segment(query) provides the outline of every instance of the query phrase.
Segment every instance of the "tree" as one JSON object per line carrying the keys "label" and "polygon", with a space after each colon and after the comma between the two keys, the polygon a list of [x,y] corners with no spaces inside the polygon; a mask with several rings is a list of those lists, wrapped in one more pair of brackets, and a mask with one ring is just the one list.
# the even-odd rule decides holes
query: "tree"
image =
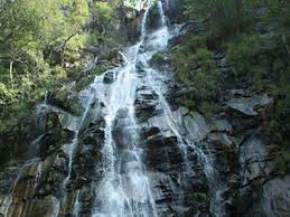
{"label": "tree", "polygon": [[247,1],[239,0],[210,0],[206,1],[200,0],[185,0],[184,12],[187,17],[191,19],[195,19],[200,18],[200,20],[208,25],[208,29],[214,34],[220,37],[226,37],[233,34],[240,32],[245,27],[248,20],[250,16],[249,11],[247,8]]}

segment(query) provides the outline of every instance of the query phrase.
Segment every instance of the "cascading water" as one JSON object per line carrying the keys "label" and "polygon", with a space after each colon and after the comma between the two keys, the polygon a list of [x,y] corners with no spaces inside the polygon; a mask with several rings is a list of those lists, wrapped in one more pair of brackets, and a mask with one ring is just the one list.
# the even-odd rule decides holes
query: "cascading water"
{"label": "cascading water", "polygon": [[[94,89],[100,94],[95,97],[105,105],[105,140],[103,148],[104,162],[104,177],[100,183],[96,191],[95,210],[92,217],[158,217],[156,206],[148,177],[141,158],[142,150],[137,146],[140,142],[138,136],[138,128],[135,116],[135,110],[134,105],[137,87],[141,84],[150,89],[158,95],[159,106],[163,112],[165,123],[170,131],[176,136],[179,148],[183,155],[186,166],[186,170],[190,172],[190,166],[187,157],[187,148],[188,144],[193,146],[204,166],[205,173],[212,185],[213,183],[215,170],[211,167],[212,163],[208,157],[197,145],[183,139],[179,131],[179,123],[174,120],[174,116],[167,101],[164,96],[166,92],[166,85],[164,85],[164,78],[155,70],[149,66],[149,62],[154,54],[167,48],[168,41],[171,36],[168,29],[162,3],[158,1],[157,6],[160,17],[160,27],[155,31],[148,35],[146,28],[148,14],[150,7],[146,10],[142,21],[141,40],[133,46],[126,49],[120,53],[123,58],[125,65],[114,69],[114,83],[109,86],[104,85],[102,76],[97,77],[93,85]],[[136,64],[141,64],[145,73],[143,77],[138,74]],[[212,188],[214,192],[213,203],[217,202],[217,196],[216,188]],[[217,216],[222,216],[216,206],[212,206],[212,212],[218,212]],[[78,200],[76,200],[76,207],[78,207]],[[143,51],[139,50],[142,46]]]}
{"label": "cascading water", "polygon": [[[218,174],[213,167],[214,161],[210,155],[211,154],[205,154],[203,150],[199,147],[197,143],[184,139],[179,131],[180,127],[178,121],[179,120],[174,120],[174,116],[171,110],[169,105],[164,96],[164,93],[166,93],[166,88],[164,84],[162,76],[154,69],[149,66],[149,62],[154,54],[167,48],[167,43],[171,36],[168,30],[166,23],[166,18],[161,1],[157,1],[157,7],[159,12],[161,24],[160,28],[155,32],[151,34],[151,41],[149,36],[147,47],[150,47],[149,51],[146,51],[146,44],[144,53],[139,53],[137,58],[142,62],[143,69],[146,73],[145,79],[143,81],[143,85],[151,88],[158,96],[159,105],[162,109],[166,123],[168,127],[177,138],[177,143],[183,155],[186,167],[187,173],[191,170],[188,159],[187,146],[191,146],[197,154],[199,159],[203,165],[204,171],[209,183],[209,187],[212,195],[211,206],[211,211],[214,216],[220,217],[225,215],[221,197],[220,195],[225,187],[222,183]],[[143,28],[146,27],[146,21],[143,20]],[[143,35],[146,31],[142,30]],[[144,35],[142,38],[144,39]]]}
{"label": "cascading water", "polygon": [[[108,93],[108,97],[104,99],[103,95],[99,96],[99,100],[103,102],[106,109],[105,120],[106,124],[105,131],[105,143],[103,148],[104,160],[104,177],[97,189],[96,196],[97,199],[95,203],[96,207],[94,212],[93,217],[101,217],[105,216],[112,217],[157,217],[157,213],[155,209],[155,203],[152,194],[150,185],[141,157],[142,150],[138,147],[139,140],[138,135],[138,128],[135,117],[135,110],[134,105],[135,101],[136,89],[138,85],[138,76],[136,73],[136,66],[139,49],[143,42],[146,32],[146,21],[149,9],[147,9],[144,15],[142,26],[142,31],[141,41],[135,45],[125,50],[122,55],[125,62],[125,66],[119,68],[115,71],[115,82],[107,89]],[[104,84],[98,81],[101,79],[96,79],[95,85],[98,90]]]}
{"label": "cascading water", "polygon": [[[111,217],[119,216],[146,217],[154,217],[158,215],[155,209],[155,203],[148,178],[140,156],[142,150],[138,146],[138,131],[134,114],[134,105],[137,86],[142,84],[146,87],[151,88],[158,96],[159,105],[163,111],[166,123],[168,127],[178,139],[178,143],[187,165],[187,153],[186,148],[178,129],[177,123],[175,123],[171,110],[163,95],[165,90],[165,86],[159,78],[160,76],[156,71],[149,67],[149,61],[156,52],[166,49],[168,41],[170,37],[169,31],[166,25],[166,18],[163,9],[162,3],[158,1],[157,6],[159,12],[161,24],[159,29],[147,36],[146,26],[146,22],[149,12],[149,8],[145,11],[142,23],[141,37],[141,41],[135,45],[127,49],[124,53],[125,66],[115,71],[116,80],[111,86],[109,90],[109,100],[105,101],[104,103],[108,109],[106,116],[106,138],[104,147],[105,163],[105,176],[98,189],[97,194],[97,198],[96,206],[96,210],[93,216],[98,217],[106,216]],[[117,141],[114,137],[114,125],[118,122],[123,122],[122,126],[126,128],[117,132],[122,141]],[[136,67],[137,64],[141,64],[146,73],[143,77],[138,74]],[[138,49],[142,46],[143,52]],[[101,84],[96,81],[96,85]]]}
{"label": "cascading water", "polygon": [[166,23],[166,17],[164,11],[163,6],[161,1],[158,1],[157,3],[160,16],[161,24],[162,27],[166,27],[167,26]]}
{"label": "cascading water", "polygon": [[[81,117],[74,117],[59,109],[48,104],[48,97],[46,93],[45,102],[38,107],[46,112],[52,111],[59,114],[63,127],[74,133],[71,142],[62,146],[62,151],[67,155],[67,174],[62,180],[61,188],[63,193],[57,201],[53,200],[53,209],[50,216],[44,217],[60,217],[66,214],[66,205],[71,199],[67,189],[75,177],[73,175],[73,166],[79,147],[83,141],[80,140],[81,135],[88,127],[92,117],[100,116],[104,123],[102,128],[104,135],[101,151],[101,162],[102,178],[92,181],[90,190],[94,192],[93,209],[90,214],[91,217],[152,217],[167,216],[161,213],[156,202],[158,195],[154,190],[151,171],[147,167],[144,147],[140,137],[141,127],[136,114],[136,103],[141,97],[137,94],[140,89],[148,90],[151,95],[156,95],[156,109],[161,121],[155,123],[156,127],[164,130],[164,137],[176,137],[176,146],[182,157],[182,165],[180,170],[184,170],[186,175],[179,175],[174,182],[172,177],[164,175],[172,191],[177,194],[178,205],[184,203],[183,195],[185,190],[177,187],[185,176],[190,179],[193,171],[190,159],[189,147],[193,149],[202,165],[209,184],[214,186],[210,188],[212,196],[211,210],[214,216],[223,217],[223,208],[220,204],[219,198],[220,182],[215,180],[218,176],[212,167],[213,161],[196,143],[185,138],[181,131],[183,127],[168,103],[166,98],[167,88],[166,82],[169,78],[150,66],[150,62],[155,53],[166,51],[170,38],[175,36],[167,25],[167,19],[164,13],[162,2],[158,1],[156,6],[159,14],[160,24],[159,28],[151,32],[147,31],[147,20],[150,13],[150,8],[146,9],[142,21],[140,41],[134,45],[119,52],[124,62],[121,66],[114,68],[102,75],[96,77],[94,82],[86,89],[79,94],[84,107],[84,111]],[[80,217],[83,208],[82,199],[83,193],[81,188],[77,188],[73,198],[71,216]],[[37,167],[36,184],[41,179],[44,162]],[[106,73],[111,73],[113,81],[108,83],[104,82]],[[186,209],[180,211],[181,214],[175,216],[182,216]],[[36,185],[35,192],[38,186]]]}
{"label": "cascading water", "polygon": [[[64,144],[62,148],[64,152],[68,157],[68,171],[66,176],[62,183],[62,188],[63,194],[62,198],[58,204],[56,202],[52,217],[58,217],[62,207],[67,202],[68,196],[66,190],[71,178],[72,172],[72,166],[73,162],[79,143],[79,134],[81,130],[85,127],[86,121],[89,113],[92,109],[92,104],[94,101],[95,91],[92,86],[86,92],[86,94],[83,98],[84,111],[82,115],[78,118],[65,118],[70,115],[58,108],[48,104],[48,95],[46,91],[44,103],[40,104],[38,107],[38,116],[42,117],[47,115],[51,110],[55,111],[59,113],[63,113],[63,121],[64,126],[67,125],[68,129],[74,132],[73,138],[70,143]],[[41,176],[41,171],[43,163],[39,161],[37,168],[40,172],[37,172],[37,180]],[[78,197],[76,197],[76,204],[75,211],[76,213],[78,208],[77,205],[78,201]],[[36,181],[35,189],[37,187],[38,181]],[[42,135],[38,138],[42,139]],[[66,120],[71,120],[66,123]],[[44,120],[40,121],[41,123]],[[40,123],[40,125],[44,125],[42,124]]]}

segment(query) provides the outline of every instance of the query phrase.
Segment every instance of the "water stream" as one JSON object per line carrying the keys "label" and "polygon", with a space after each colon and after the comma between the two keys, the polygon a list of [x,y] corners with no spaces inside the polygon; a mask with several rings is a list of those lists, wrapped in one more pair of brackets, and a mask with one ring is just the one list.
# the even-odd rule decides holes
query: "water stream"
{"label": "water stream", "polygon": [[[93,83],[86,89],[79,94],[84,108],[81,117],[73,117],[61,110],[48,104],[48,98],[47,93],[44,103],[39,106],[39,110],[52,111],[59,113],[71,121],[63,123],[67,129],[74,132],[71,142],[61,147],[68,158],[68,172],[62,184],[64,194],[60,202],[55,204],[51,217],[61,217],[62,210],[68,200],[67,187],[73,177],[73,164],[80,144],[79,136],[86,127],[92,115],[101,115],[104,121],[104,139],[101,150],[102,156],[102,178],[94,183],[94,206],[91,217],[160,217],[156,201],[156,193],[152,184],[150,172],[146,167],[146,161],[143,154],[142,142],[140,136],[140,124],[136,115],[136,101],[140,87],[144,88],[157,96],[157,106],[163,121],[159,123],[159,128],[165,128],[171,135],[177,139],[177,145],[185,167],[186,174],[191,175],[192,171],[189,158],[189,146],[194,149],[203,166],[204,172],[207,177],[209,184],[215,186],[211,188],[212,194],[212,204],[211,208],[215,216],[223,217],[223,208],[219,203],[219,181],[215,180],[218,176],[213,169],[213,160],[195,143],[186,139],[180,131],[182,127],[171,109],[166,97],[167,90],[166,77],[162,73],[150,66],[150,61],[157,52],[166,51],[169,40],[174,37],[175,31],[171,31],[167,24],[167,18],[161,1],[158,1],[156,6],[159,14],[159,27],[154,30],[147,30],[147,23],[150,7],[145,10],[142,20],[140,40],[132,46],[119,51],[123,61],[121,65],[106,72],[102,75],[96,77]],[[72,213],[73,217],[79,217],[82,209],[82,204],[80,200],[82,192],[79,188],[75,194]],[[37,169],[36,184],[41,176],[42,170],[42,164],[38,165]],[[107,73],[111,73],[113,82],[109,83],[104,82],[104,78]],[[172,179],[168,176],[170,186],[175,189]],[[182,198],[183,192],[176,190],[180,194],[176,198]]]}
{"label": "water stream", "polygon": [[[169,40],[173,35],[169,30],[161,1],[157,1],[157,8],[159,13],[160,25],[158,29],[150,33],[147,29],[147,21],[150,8],[145,11],[142,22],[140,41],[134,45],[120,52],[124,62],[123,66],[113,69],[114,76],[114,81],[111,85],[107,85],[102,82],[104,75],[96,77],[95,81],[92,85],[96,91],[96,97],[98,101],[103,103],[105,108],[105,140],[102,152],[104,156],[103,164],[104,176],[97,188],[95,206],[93,217],[157,217],[158,213],[156,207],[154,196],[147,171],[143,162],[138,129],[139,127],[135,115],[135,107],[136,95],[138,87],[142,86],[150,90],[158,96],[158,104],[163,114],[163,120],[168,129],[177,139],[177,144],[182,154],[186,169],[190,174],[190,168],[187,150],[189,145],[193,147],[198,155],[210,183],[214,185],[215,172],[212,166],[213,162],[211,160],[198,145],[184,139],[180,132],[180,127],[178,122],[175,118],[165,96],[167,90],[164,76],[154,69],[150,67],[149,63],[155,53],[166,50]],[[212,188],[213,194],[213,203],[217,204],[218,196],[217,188]],[[211,211],[221,213],[214,204]],[[139,74],[140,68],[146,73]],[[223,216],[216,213],[215,216]]]}
{"label": "water stream", "polygon": [[[136,91],[139,82],[136,67],[140,46],[143,45],[146,32],[146,22],[149,9],[146,9],[142,23],[142,31],[141,41],[135,45],[124,50],[122,53],[125,65],[114,71],[115,82],[107,89],[108,96],[104,99],[103,95],[99,96],[99,100],[103,101],[106,109],[105,120],[106,125],[105,130],[105,142],[103,147],[104,161],[104,178],[100,183],[96,193],[96,206],[93,217],[157,217],[157,214],[148,176],[146,174],[146,170],[141,158],[142,150],[138,146],[139,142],[138,127],[135,115],[135,107],[134,107]],[[95,83],[96,89],[100,89],[99,85],[105,85],[97,80]]]}

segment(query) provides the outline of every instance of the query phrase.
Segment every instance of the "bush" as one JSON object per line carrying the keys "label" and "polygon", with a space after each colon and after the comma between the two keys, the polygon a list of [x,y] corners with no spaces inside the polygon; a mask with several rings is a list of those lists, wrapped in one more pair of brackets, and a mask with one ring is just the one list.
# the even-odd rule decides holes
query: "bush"
{"label": "bush", "polygon": [[245,35],[242,39],[238,41],[234,41],[227,44],[228,55],[230,63],[234,66],[235,71],[237,77],[240,77],[250,72],[253,65],[256,65],[256,58],[260,50],[261,45],[261,40],[262,40],[258,35],[254,34],[255,35]]}
{"label": "bush", "polygon": [[213,53],[206,48],[206,42],[204,38],[199,36],[198,37],[192,36],[185,39],[186,43],[174,51],[174,61],[176,69],[176,73],[178,80],[188,86],[200,91],[203,98],[209,98],[216,89],[216,82],[218,78],[217,69],[215,62],[213,58]]}
{"label": "bush", "polygon": [[112,20],[114,13],[114,11],[112,7],[106,2],[96,2],[96,12],[100,23],[110,23]]}
{"label": "bush", "polygon": [[[192,108],[197,107],[201,108],[202,107],[207,108],[203,112],[208,112],[216,108],[213,104],[213,100],[219,90],[219,78],[218,69],[213,57],[213,53],[206,47],[206,41],[204,37],[200,36],[196,36],[188,35],[185,39],[184,44],[175,49],[174,54],[173,61],[176,68],[176,76],[178,81],[187,86],[188,89],[193,90],[187,96],[182,98],[181,103],[186,106]],[[209,104],[212,104],[212,109],[207,109],[210,108]]]}
{"label": "bush", "polygon": [[218,37],[226,38],[242,31],[248,26],[249,22],[253,20],[252,12],[249,7],[249,5],[254,4],[250,1],[234,0],[211,0],[207,1],[199,0],[186,0],[184,6],[184,12],[186,16],[192,19],[196,19],[198,16],[203,22],[208,24],[208,28],[212,34]]}
{"label": "bush", "polygon": [[0,82],[0,104],[2,108],[5,105],[12,103],[15,96],[15,92],[14,91],[9,89],[5,84]]}

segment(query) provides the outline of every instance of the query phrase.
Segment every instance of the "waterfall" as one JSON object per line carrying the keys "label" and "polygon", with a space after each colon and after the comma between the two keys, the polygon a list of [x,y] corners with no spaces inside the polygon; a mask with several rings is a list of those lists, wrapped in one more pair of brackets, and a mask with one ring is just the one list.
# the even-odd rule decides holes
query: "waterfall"
{"label": "waterfall", "polygon": [[[73,137],[70,143],[66,144],[62,147],[64,152],[68,157],[68,172],[66,178],[62,182],[62,198],[58,202],[54,204],[54,209],[52,210],[51,217],[58,217],[65,207],[66,202],[67,204],[68,198],[67,189],[66,189],[70,182],[72,174],[72,167],[75,155],[78,148],[79,142],[79,134],[82,129],[86,123],[87,116],[92,108],[92,104],[94,100],[94,89],[90,88],[86,96],[83,104],[84,108],[82,115],[71,123],[65,123],[74,133]],[[38,106],[38,112],[42,112],[47,113],[51,110],[56,111],[59,113],[64,113],[64,115],[68,115],[65,112],[58,108],[48,104],[48,100],[44,100],[46,101]],[[78,195],[75,202],[75,210],[72,212],[76,212],[78,208]],[[38,166],[42,166],[42,162],[40,162]],[[39,181],[36,181],[36,188]],[[67,118],[62,118],[65,119]]]}
{"label": "waterfall", "polygon": [[168,127],[177,138],[177,144],[183,156],[184,161],[186,166],[186,170],[189,174],[192,173],[189,163],[187,150],[189,146],[193,148],[197,154],[200,162],[202,163],[204,172],[207,178],[210,191],[211,197],[210,209],[212,214],[217,217],[221,217],[225,215],[224,206],[222,202],[221,194],[224,190],[226,186],[221,182],[218,172],[213,168],[214,160],[210,153],[206,154],[199,146],[199,144],[193,141],[189,141],[187,138],[183,138],[179,131],[180,131],[180,127],[178,121],[174,120],[174,116],[167,101],[163,94],[166,93],[166,88],[159,73],[155,69],[151,68],[148,63],[154,54],[157,52],[167,48],[167,43],[170,37],[171,37],[166,23],[166,16],[164,12],[163,6],[161,1],[157,1],[157,6],[161,22],[160,29],[153,33],[154,37],[153,36],[154,40],[151,45],[151,47],[153,43],[154,50],[149,52],[145,52],[141,55],[143,60],[142,61],[146,72],[146,76],[145,85],[151,87],[154,92],[158,95],[159,104],[162,109],[164,116],[165,121]]}
{"label": "waterfall", "polygon": [[74,135],[72,140],[71,143],[65,145],[64,150],[65,154],[66,152],[68,156],[68,174],[63,183],[64,188],[65,188],[69,181],[71,177],[72,171],[72,166],[76,150],[77,150],[79,142],[78,139],[79,134],[81,130],[84,126],[85,122],[89,112],[92,108],[92,103],[94,99],[94,91],[92,90],[90,90],[88,96],[88,98],[85,104],[85,108],[83,113],[80,118],[80,119],[77,124],[76,128],[74,131]]}
{"label": "waterfall", "polygon": [[158,6],[159,13],[161,17],[160,16],[161,22],[161,26],[166,26],[166,18],[163,7],[161,0],[160,2],[159,0],[157,4]]}
{"label": "waterfall", "polygon": [[[135,104],[137,90],[138,86],[142,85],[151,90],[158,96],[158,104],[163,113],[164,122],[168,129],[177,139],[177,144],[183,156],[183,160],[186,166],[187,173],[191,173],[191,167],[189,163],[187,150],[189,146],[193,147],[204,167],[205,173],[211,186],[219,182],[214,183],[215,172],[212,166],[213,162],[211,160],[198,145],[186,139],[181,135],[178,120],[175,120],[173,113],[164,95],[167,91],[163,76],[157,71],[150,67],[149,63],[154,54],[167,49],[167,45],[171,35],[166,24],[166,18],[161,1],[157,1],[157,5],[160,21],[160,27],[152,33],[148,34],[146,30],[147,20],[149,15],[150,7],[147,8],[143,16],[141,28],[141,37],[139,42],[132,46],[123,50],[120,54],[124,61],[124,66],[117,67],[113,70],[114,76],[114,81],[111,85],[107,85],[102,82],[104,76],[97,76],[94,83],[92,85],[94,90],[98,90],[95,95],[98,101],[103,103],[105,107],[105,139],[102,152],[103,154],[103,163],[104,177],[99,183],[96,189],[96,193],[95,208],[92,217],[158,217],[154,196],[147,171],[143,162],[138,129],[139,127],[135,115]],[[216,188],[211,187],[214,195],[212,200],[216,205],[211,206],[212,212],[219,212],[214,216],[221,216],[221,211],[217,209],[218,205]],[[138,74],[137,65],[141,64],[145,75]],[[79,193],[75,205],[75,209],[80,210],[80,205],[78,201]]]}
{"label": "waterfall", "polygon": [[[184,177],[189,180],[194,172],[190,161],[191,153],[188,151],[193,149],[203,167],[204,174],[207,178],[212,196],[211,213],[217,217],[223,217],[223,207],[220,200],[222,186],[218,175],[213,167],[214,161],[210,155],[205,153],[198,143],[189,140],[182,132],[184,127],[176,117],[176,113],[171,108],[166,96],[168,76],[151,66],[150,62],[156,53],[166,51],[168,46],[168,42],[175,34],[167,25],[167,21],[162,2],[158,1],[156,5],[158,12],[159,24],[158,28],[149,33],[146,28],[148,17],[150,13],[150,6],[145,11],[142,19],[140,40],[132,46],[123,49],[119,53],[123,60],[123,64],[108,71],[101,75],[97,76],[92,84],[80,93],[80,97],[83,107],[83,112],[78,118],[54,106],[48,104],[47,93],[43,104],[38,107],[40,115],[44,110],[44,120],[47,113],[54,112],[58,114],[63,128],[73,133],[71,141],[61,147],[66,156],[66,162],[67,172],[61,182],[61,196],[57,195],[50,217],[59,217],[65,215],[71,215],[75,217],[80,217],[84,206],[82,202],[83,188],[88,188],[93,191],[91,217],[164,217],[159,208],[157,187],[160,183],[154,183],[152,172],[146,161],[144,142],[141,137],[142,133],[142,126],[139,122],[136,103],[142,97],[137,94],[143,88],[152,95],[156,96],[156,104],[153,109],[158,110],[159,120],[155,124],[164,137],[177,139],[172,149],[182,155],[180,170],[177,178],[166,174],[162,174],[169,183],[171,190],[175,192],[177,207],[185,202],[183,197],[186,190],[178,186],[182,182]],[[93,163],[101,167],[101,176],[82,186],[77,186],[72,196],[68,188],[74,178],[73,173],[73,164],[82,144],[83,133],[90,128],[90,123],[94,125],[92,116],[101,117],[102,123],[101,131],[104,135],[100,145],[100,158],[96,159]],[[37,191],[37,186],[47,162],[41,162],[37,167],[34,190]],[[106,73],[112,73],[112,82],[108,83],[104,82]],[[66,214],[67,204],[73,208]],[[175,214],[181,217],[186,212],[184,208],[181,215]],[[44,129],[45,121],[41,121]],[[87,144],[90,148],[93,144]],[[169,209],[174,209],[168,205]]]}
{"label": "waterfall", "polygon": [[[137,87],[139,83],[136,67],[140,46],[144,44],[146,33],[146,22],[149,10],[149,7],[145,12],[142,22],[141,41],[131,47],[126,49],[121,53],[125,62],[125,66],[115,69],[115,81],[108,89],[108,98],[104,99],[103,95],[99,96],[99,100],[104,100],[104,104],[107,109],[105,117],[106,126],[105,129],[105,142],[103,147],[104,161],[104,177],[97,189],[96,196],[95,209],[93,217],[157,217],[158,215],[156,211],[155,204],[149,180],[141,157],[142,149],[137,145],[140,143],[138,133],[138,127],[135,115],[135,110],[134,106]],[[104,85],[97,80],[95,83],[97,90],[99,85]]]}
{"label": "waterfall", "polygon": [[141,41],[143,41],[146,35],[146,29],[147,19],[149,12],[150,7],[148,7],[145,11],[145,13],[144,13],[141,25]]}

